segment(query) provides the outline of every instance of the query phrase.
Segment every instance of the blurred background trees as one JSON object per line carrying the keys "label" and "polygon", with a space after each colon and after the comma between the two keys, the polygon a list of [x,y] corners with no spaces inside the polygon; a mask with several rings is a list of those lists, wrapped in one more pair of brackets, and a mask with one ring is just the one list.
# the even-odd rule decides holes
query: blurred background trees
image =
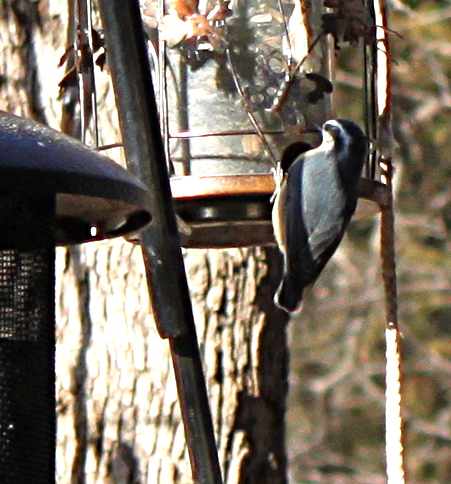
{"label": "blurred background trees", "polygon": [[[451,293],[451,167],[449,160],[451,121],[451,8],[448,1],[390,1],[391,46],[392,50],[394,128],[397,145],[395,160],[395,194],[400,321],[403,334],[405,445],[408,482],[449,482],[451,478],[451,367],[450,363]],[[380,278],[379,258],[378,217],[352,222],[346,240],[316,285],[302,314],[291,322],[291,391],[288,408],[289,448],[293,481],[297,483],[384,483],[383,432],[384,376],[383,297]],[[338,66],[336,88],[340,116],[357,119],[361,112],[361,95],[360,68],[354,45],[337,52]]]}

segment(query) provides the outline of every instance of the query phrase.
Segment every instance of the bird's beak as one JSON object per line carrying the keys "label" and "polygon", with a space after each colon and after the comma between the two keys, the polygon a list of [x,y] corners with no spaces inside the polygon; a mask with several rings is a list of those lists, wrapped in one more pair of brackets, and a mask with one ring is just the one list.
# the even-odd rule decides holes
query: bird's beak
{"label": "bird's beak", "polygon": [[314,124],[313,126],[304,128],[301,132],[304,133],[321,133],[322,131],[322,127],[319,125]]}

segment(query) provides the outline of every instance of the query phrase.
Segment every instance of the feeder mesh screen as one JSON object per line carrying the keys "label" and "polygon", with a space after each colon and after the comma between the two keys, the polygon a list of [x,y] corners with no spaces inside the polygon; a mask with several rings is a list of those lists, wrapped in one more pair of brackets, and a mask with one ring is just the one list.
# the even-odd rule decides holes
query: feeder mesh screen
{"label": "feeder mesh screen", "polygon": [[0,195],[0,484],[53,484],[55,477],[55,396],[54,357],[55,350],[54,305],[54,283],[53,200],[14,198]]}

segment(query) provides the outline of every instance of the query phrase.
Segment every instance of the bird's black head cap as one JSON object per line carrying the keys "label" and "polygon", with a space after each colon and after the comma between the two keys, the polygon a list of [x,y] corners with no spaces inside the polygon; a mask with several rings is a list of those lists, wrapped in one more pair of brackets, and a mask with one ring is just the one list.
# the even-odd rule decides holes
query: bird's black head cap
{"label": "bird's black head cap", "polygon": [[359,127],[353,122],[345,119],[329,120],[323,126],[323,130],[328,132],[334,138],[334,153],[335,154],[339,172],[344,188],[351,190],[355,189],[357,183],[360,178],[363,166],[366,160],[368,151],[368,139]]}

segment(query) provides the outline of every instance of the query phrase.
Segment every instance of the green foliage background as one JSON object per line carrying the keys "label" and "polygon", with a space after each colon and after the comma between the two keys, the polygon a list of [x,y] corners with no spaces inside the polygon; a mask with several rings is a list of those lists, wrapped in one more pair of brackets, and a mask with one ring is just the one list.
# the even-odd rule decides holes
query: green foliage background
{"label": "green foliage background", "polygon": [[[451,138],[451,3],[447,1],[394,0],[390,2],[390,18],[393,79],[393,124],[397,145],[395,153],[395,191],[400,321],[403,333],[404,408],[406,469],[408,482],[423,483],[451,483],[451,164],[449,158]],[[384,309],[380,270],[379,241],[379,219],[377,215],[371,218],[353,222],[346,241],[335,256],[304,305],[304,310],[291,326],[292,377],[288,430],[293,483],[385,483],[384,432]],[[339,68],[335,88],[339,116],[362,120],[361,46],[345,46],[337,54]]]}

